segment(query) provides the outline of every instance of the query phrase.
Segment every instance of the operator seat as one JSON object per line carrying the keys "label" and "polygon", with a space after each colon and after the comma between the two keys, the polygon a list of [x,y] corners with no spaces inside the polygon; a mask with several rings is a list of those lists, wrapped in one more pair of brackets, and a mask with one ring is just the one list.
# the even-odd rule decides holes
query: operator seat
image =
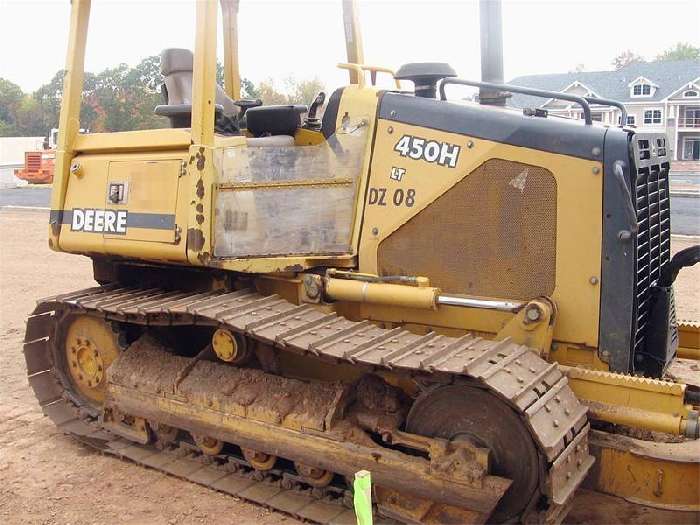
{"label": "operator seat", "polygon": [[[155,107],[155,115],[168,117],[171,122],[171,127],[190,127],[191,121],[193,70],[193,54],[189,49],[172,48],[162,50],[160,70],[164,78],[162,89],[167,104]],[[233,132],[238,133],[236,122],[239,110],[234,101],[224,91],[217,83],[216,90],[216,131],[229,134]]]}

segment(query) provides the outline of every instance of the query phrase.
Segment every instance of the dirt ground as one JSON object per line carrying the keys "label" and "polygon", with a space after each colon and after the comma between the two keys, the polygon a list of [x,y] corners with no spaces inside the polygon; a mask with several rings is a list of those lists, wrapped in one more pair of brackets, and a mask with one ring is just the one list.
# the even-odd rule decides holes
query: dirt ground
{"label": "dirt ground", "polygon": [[[26,381],[22,344],[26,317],[38,298],[93,285],[90,261],[85,258],[52,252],[47,247],[47,216],[45,212],[0,210],[0,237],[3,243],[0,252],[0,523],[9,525],[22,523],[86,525],[120,523],[128,524],[251,523],[298,523],[293,519],[152,470],[96,453],[58,432],[42,414]],[[573,524],[624,523],[647,524],[664,523],[678,525],[698,519],[688,514],[662,511],[631,505],[622,500],[581,490],[567,521]],[[700,266],[681,274],[677,285],[679,318],[700,319]],[[693,244],[693,239],[674,239],[674,250]]]}

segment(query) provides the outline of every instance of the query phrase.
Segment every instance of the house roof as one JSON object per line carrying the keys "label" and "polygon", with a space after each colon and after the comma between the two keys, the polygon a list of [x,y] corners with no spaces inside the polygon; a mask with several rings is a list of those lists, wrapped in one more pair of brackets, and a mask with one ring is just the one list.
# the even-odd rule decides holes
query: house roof
{"label": "house roof", "polygon": [[[670,61],[632,63],[617,71],[571,72],[573,73],[532,75],[514,78],[508,83],[526,87],[554,91],[561,91],[577,81],[591,89],[601,97],[625,102],[642,101],[657,101],[662,100],[677,91],[684,85],[700,77],[700,60],[680,60]],[[644,77],[658,86],[652,97],[630,97],[629,84],[640,77]],[[513,93],[507,104],[516,107],[538,107],[546,103],[546,99]]]}

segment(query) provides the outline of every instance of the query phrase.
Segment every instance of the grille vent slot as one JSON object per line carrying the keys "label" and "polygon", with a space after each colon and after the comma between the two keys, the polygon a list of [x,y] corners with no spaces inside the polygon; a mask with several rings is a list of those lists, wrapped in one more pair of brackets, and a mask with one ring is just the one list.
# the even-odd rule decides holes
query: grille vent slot
{"label": "grille vent slot", "polygon": [[[644,349],[648,327],[651,303],[650,290],[658,281],[662,267],[670,261],[671,249],[669,174],[670,165],[666,157],[665,138],[637,139],[637,158],[641,160],[637,165],[634,188],[635,204],[638,226],[635,246],[636,252],[636,267],[635,282],[636,304],[635,312],[636,322],[636,330],[634,336],[634,353]],[[650,148],[651,143],[657,147]]]}

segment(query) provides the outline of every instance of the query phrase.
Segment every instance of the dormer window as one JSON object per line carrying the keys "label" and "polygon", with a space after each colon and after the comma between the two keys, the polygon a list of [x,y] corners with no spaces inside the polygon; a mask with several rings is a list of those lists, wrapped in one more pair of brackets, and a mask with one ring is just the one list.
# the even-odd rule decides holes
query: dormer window
{"label": "dormer window", "polygon": [[657,86],[652,82],[648,79],[644,77],[639,77],[629,84],[630,92],[630,97],[636,98],[649,97],[653,96],[656,90]]}
{"label": "dormer window", "polygon": [[685,98],[698,97],[698,91],[694,90],[688,90],[683,93],[683,97]]}

